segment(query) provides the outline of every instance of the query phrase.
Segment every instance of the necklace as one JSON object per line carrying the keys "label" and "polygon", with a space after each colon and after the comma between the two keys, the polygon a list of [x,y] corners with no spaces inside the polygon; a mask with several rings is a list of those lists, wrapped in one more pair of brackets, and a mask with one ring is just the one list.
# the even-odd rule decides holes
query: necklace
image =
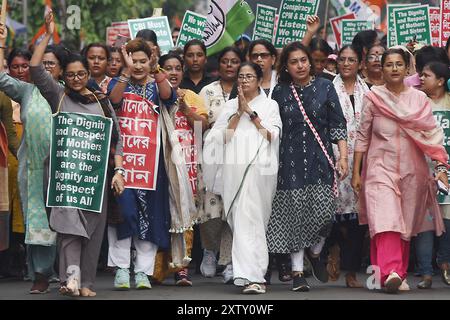
{"label": "necklace", "polygon": [[219,80],[219,83],[221,87],[222,92],[222,96],[223,96],[225,103],[228,99],[229,94],[225,92],[224,88],[223,87],[222,82],[223,81]]}
{"label": "necklace", "polygon": [[311,76],[308,83],[305,85],[295,84],[294,82],[294,86],[300,88],[302,90],[307,87],[310,86],[315,79],[315,76]]}
{"label": "necklace", "polygon": [[[146,93],[148,81],[148,78],[146,78],[144,85],[143,83],[142,93],[143,91],[142,98],[146,99]],[[132,84],[133,90],[134,92],[140,96],[142,95],[138,92],[140,91],[139,88],[140,84],[136,83],[137,84]]]}

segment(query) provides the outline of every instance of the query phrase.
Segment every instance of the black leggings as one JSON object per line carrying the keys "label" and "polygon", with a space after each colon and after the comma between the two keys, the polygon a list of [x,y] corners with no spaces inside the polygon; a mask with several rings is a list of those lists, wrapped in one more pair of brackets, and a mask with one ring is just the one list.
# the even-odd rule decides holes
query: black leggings
{"label": "black leggings", "polygon": [[364,240],[365,235],[368,229],[367,225],[359,225],[358,219],[352,219],[354,220],[342,221],[338,221],[334,223],[331,233],[327,241],[326,245],[328,248],[336,244],[340,246],[341,268],[350,272],[358,272],[361,268]]}

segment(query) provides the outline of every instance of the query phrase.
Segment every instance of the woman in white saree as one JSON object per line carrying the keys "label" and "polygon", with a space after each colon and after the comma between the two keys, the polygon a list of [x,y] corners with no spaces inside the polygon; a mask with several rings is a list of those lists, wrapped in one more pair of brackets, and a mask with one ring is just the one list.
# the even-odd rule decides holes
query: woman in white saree
{"label": "woman in white saree", "polygon": [[243,293],[265,293],[264,277],[268,263],[268,253],[266,241],[266,232],[271,210],[271,206],[276,187],[276,180],[278,168],[278,149],[282,123],[280,118],[278,105],[275,101],[268,99],[260,87],[262,79],[262,72],[259,66],[250,62],[242,63],[238,72],[238,98],[230,100],[226,103],[225,108],[206,139],[204,150],[204,178],[206,186],[211,190],[221,190],[226,216],[233,233],[232,255],[234,278],[234,284],[244,286]]}

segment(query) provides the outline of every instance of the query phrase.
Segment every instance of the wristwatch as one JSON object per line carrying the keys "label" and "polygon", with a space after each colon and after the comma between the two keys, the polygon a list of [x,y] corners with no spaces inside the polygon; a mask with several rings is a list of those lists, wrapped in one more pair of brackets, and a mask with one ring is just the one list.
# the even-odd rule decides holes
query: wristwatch
{"label": "wristwatch", "polygon": [[125,176],[125,169],[121,167],[118,167],[114,169],[115,173],[118,173],[122,175],[123,176]]}
{"label": "wristwatch", "polygon": [[253,121],[254,120],[258,117],[258,113],[257,115],[256,111],[253,111],[250,115],[250,119]]}

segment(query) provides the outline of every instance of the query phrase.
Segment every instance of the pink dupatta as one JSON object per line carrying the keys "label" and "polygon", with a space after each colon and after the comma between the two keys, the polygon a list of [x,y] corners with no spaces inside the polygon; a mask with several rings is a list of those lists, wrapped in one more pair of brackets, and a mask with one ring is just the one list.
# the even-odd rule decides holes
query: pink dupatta
{"label": "pink dupatta", "polygon": [[[432,113],[432,109],[429,100],[422,104],[417,104],[409,106],[400,100],[400,98],[390,92],[383,86],[374,86],[367,94],[368,99],[374,104],[383,115],[397,122],[399,125],[422,151],[425,155],[429,156],[432,160],[437,160],[447,165],[448,155],[443,145],[444,136],[443,131],[434,118]],[[407,90],[415,90],[410,88]]]}

